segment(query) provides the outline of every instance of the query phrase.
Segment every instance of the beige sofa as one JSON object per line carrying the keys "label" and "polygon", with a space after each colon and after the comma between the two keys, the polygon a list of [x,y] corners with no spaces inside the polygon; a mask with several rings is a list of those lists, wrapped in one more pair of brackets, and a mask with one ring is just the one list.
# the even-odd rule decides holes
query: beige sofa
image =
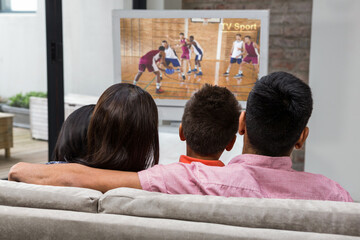
{"label": "beige sofa", "polygon": [[289,200],[242,198],[231,198],[208,196],[184,195],[170,195],[125,188],[114,189],[104,194],[94,190],[79,188],[43,186],[5,181],[0,181],[0,239],[360,239],[360,204],[322,201]]}

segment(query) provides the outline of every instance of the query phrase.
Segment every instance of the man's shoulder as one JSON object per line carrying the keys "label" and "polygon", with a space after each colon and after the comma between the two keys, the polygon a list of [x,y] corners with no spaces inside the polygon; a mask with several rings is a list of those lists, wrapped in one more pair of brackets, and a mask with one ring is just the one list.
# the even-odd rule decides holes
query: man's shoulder
{"label": "man's shoulder", "polygon": [[313,183],[313,187],[318,189],[319,192],[322,193],[324,199],[322,200],[338,201],[353,202],[353,200],[348,192],[337,182],[321,174],[312,173],[308,172],[303,172],[303,174],[305,174],[311,178]]}

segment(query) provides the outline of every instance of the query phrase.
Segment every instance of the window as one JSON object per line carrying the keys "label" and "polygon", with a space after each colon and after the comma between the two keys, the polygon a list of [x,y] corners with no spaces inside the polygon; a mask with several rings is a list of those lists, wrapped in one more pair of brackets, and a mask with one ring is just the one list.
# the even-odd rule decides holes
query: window
{"label": "window", "polygon": [[0,0],[0,13],[23,13],[36,12],[37,10],[37,0]]}

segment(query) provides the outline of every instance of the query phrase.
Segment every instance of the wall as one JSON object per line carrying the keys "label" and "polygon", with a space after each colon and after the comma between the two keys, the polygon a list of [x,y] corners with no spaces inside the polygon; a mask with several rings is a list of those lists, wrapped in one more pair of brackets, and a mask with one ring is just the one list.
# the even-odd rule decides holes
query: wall
{"label": "wall", "polygon": [[[167,39],[170,45],[174,45],[175,42],[170,40],[169,38],[174,39],[178,39],[178,35],[180,32],[184,32],[185,26],[185,20],[180,18],[176,19],[159,18],[149,19],[139,18],[141,19],[121,19],[120,23],[121,29],[121,52],[122,56],[131,56],[140,57],[144,55],[149,51],[154,49],[158,49],[161,44],[162,40]],[[178,54],[180,53],[178,50]]]}
{"label": "wall", "polygon": [[9,97],[20,92],[39,91],[46,91],[47,87],[46,74],[46,52],[45,19],[45,4],[44,0],[38,0],[38,11],[35,13],[19,13],[15,14],[5,13],[0,13],[0,97]]}
{"label": "wall", "polygon": [[309,124],[310,134],[307,144],[305,169],[311,172],[320,173],[336,181],[349,191],[355,200],[360,201],[360,162],[359,158],[360,114],[358,110],[360,101],[359,61],[360,49],[360,29],[358,25],[360,21],[360,1],[354,0],[343,1],[331,0],[314,0],[311,48],[310,81],[314,97],[314,112]]}
{"label": "wall", "polygon": [[[64,62],[65,94],[71,93],[91,95],[99,95],[110,85],[114,82],[114,70],[112,26],[112,9],[132,9],[132,0],[79,0],[75,1],[63,0],[63,30]],[[38,11],[33,14],[0,14],[0,97],[9,97],[19,92],[38,91],[46,91],[47,87],[46,72],[46,43],[45,20],[45,0],[38,0]]]}
{"label": "wall", "polygon": [[112,26],[112,9],[131,9],[132,0],[109,0],[105,1],[99,0],[63,0],[63,11],[64,67],[65,89],[65,94],[81,94],[98,96],[108,87],[114,83],[114,70]]}

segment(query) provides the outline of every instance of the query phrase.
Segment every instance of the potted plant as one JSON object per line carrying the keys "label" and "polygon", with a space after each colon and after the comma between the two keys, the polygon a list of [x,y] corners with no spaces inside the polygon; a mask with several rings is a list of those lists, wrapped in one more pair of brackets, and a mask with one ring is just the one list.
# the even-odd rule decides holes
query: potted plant
{"label": "potted plant", "polygon": [[19,93],[12,97],[10,97],[6,103],[2,105],[1,109],[3,112],[10,113],[14,115],[13,124],[14,126],[19,127],[26,128],[30,128],[29,117],[29,105],[28,103],[29,101],[25,94]]}
{"label": "potted plant", "polygon": [[17,127],[28,128],[30,128],[30,109],[29,111],[30,103],[30,98],[33,97],[39,97],[46,100],[47,94],[43,92],[29,92],[25,94],[19,93],[14,96],[9,98],[7,102],[1,105],[1,110],[4,112],[14,114],[14,118],[13,125]]}
{"label": "potted plant", "polygon": [[29,99],[30,115],[30,126],[32,138],[37,139],[44,140],[48,140],[48,116],[47,95],[44,93],[40,93],[36,95],[32,95]]}

